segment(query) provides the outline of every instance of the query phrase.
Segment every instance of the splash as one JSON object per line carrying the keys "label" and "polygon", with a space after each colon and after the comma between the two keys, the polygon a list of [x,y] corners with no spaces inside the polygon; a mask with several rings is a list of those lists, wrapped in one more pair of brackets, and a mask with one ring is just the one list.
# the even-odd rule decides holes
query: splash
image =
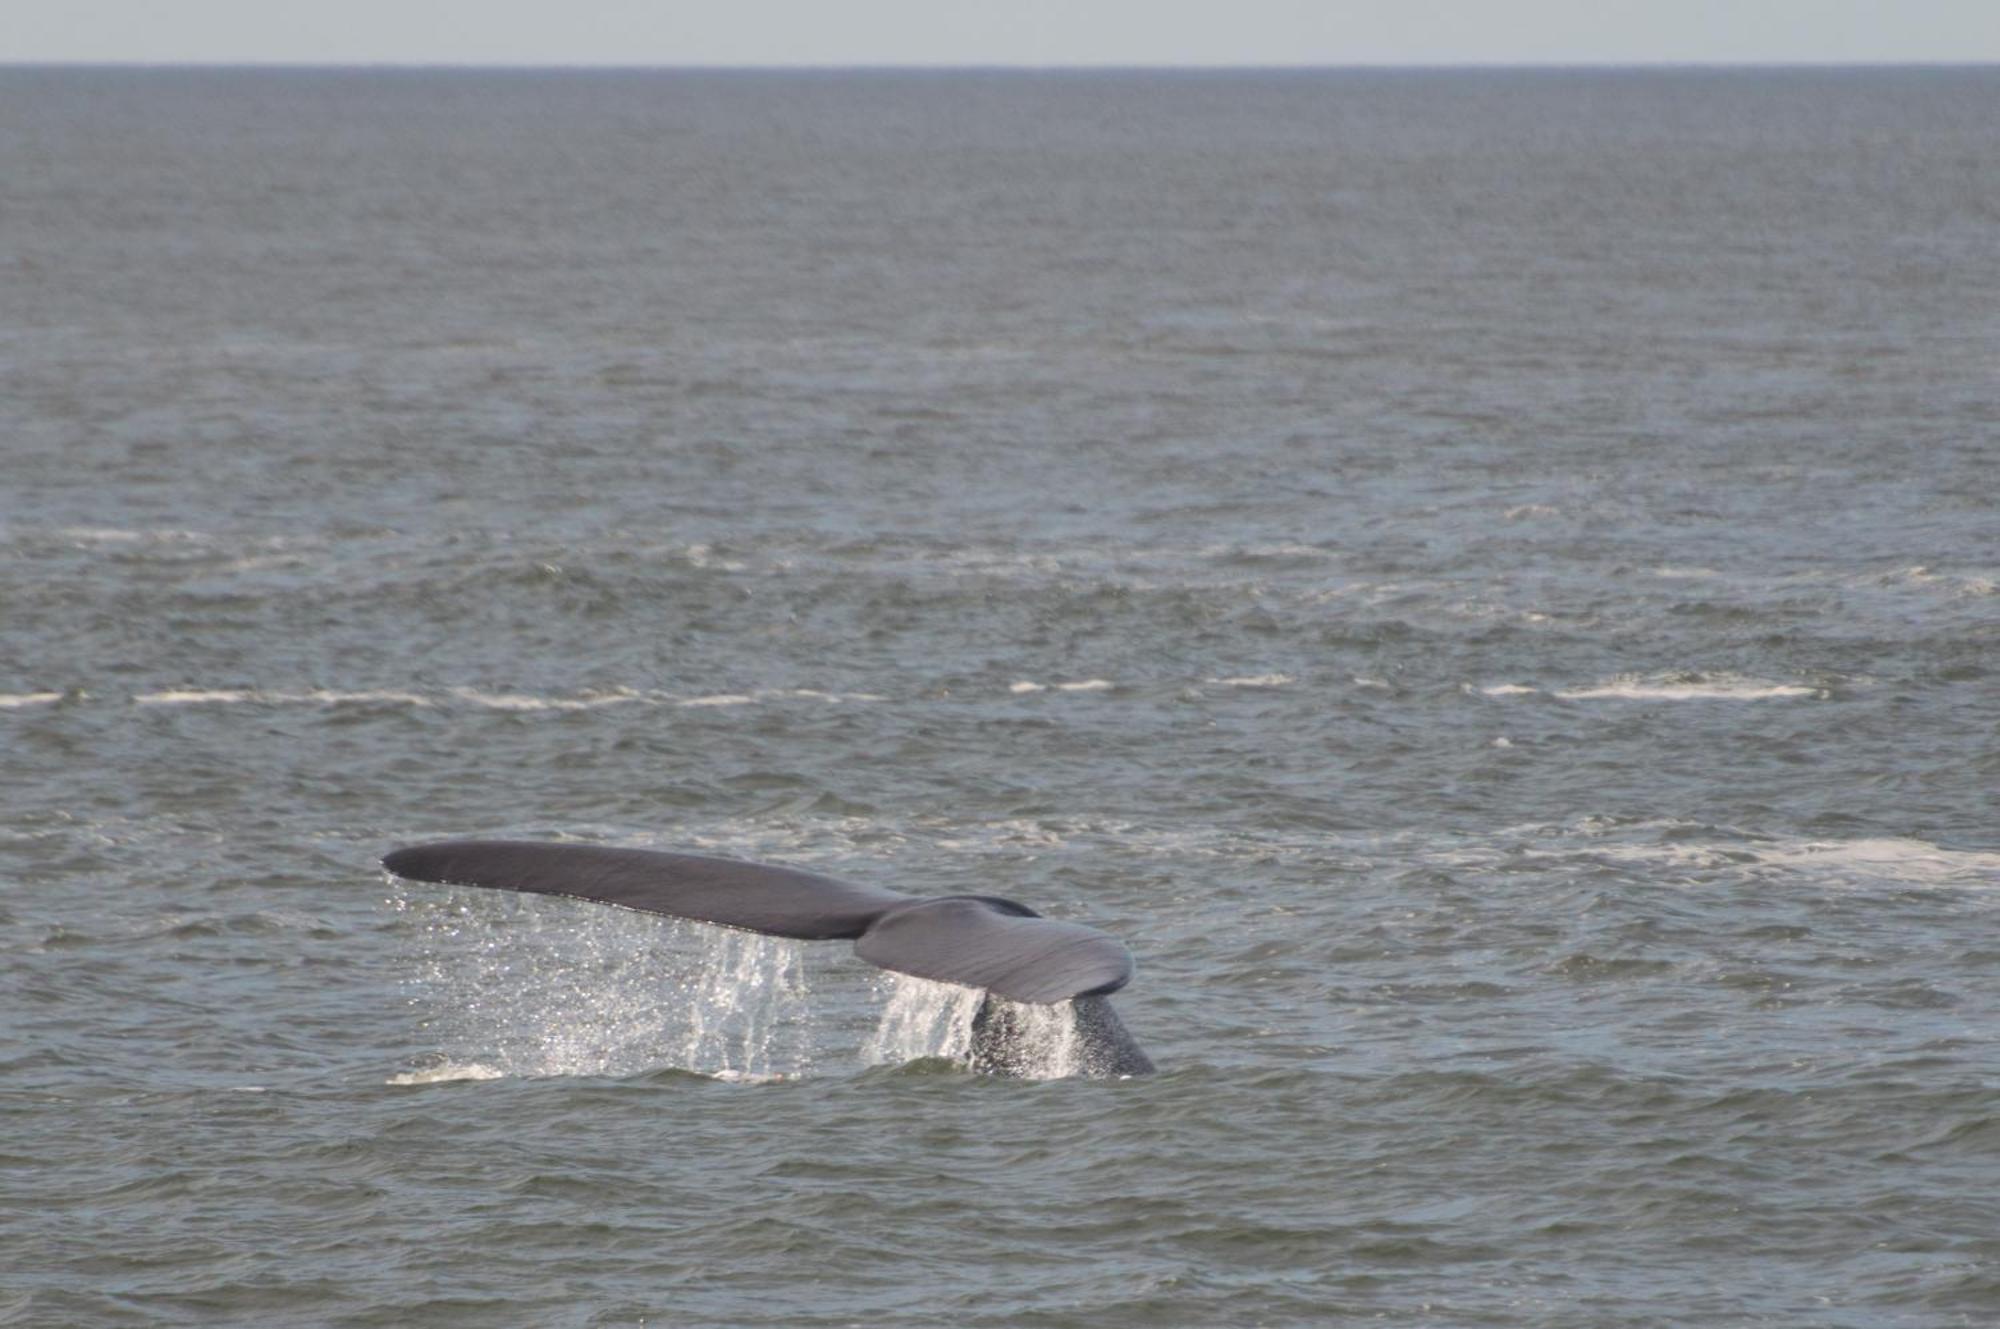
{"label": "splash", "polygon": [[390,1076],[384,1083],[394,1086],[412,1086],[487,1080],[502,1078],[504,1073],[496,1068],[481,1064],[448,1062]]}
{"label": "splash", "polygon": [[501,1077],[626,1076],[671,1066],[732,1082],[754,1083],[807,1075],[820,1055],[850,1057],[858,1039],[863,1064],[888,1066],[939,1057],[989,1072],[1031,1079],[1055,1079],[1086,1073],[1086,1046],[1073,1005],[1031,1005],[991,999],[979,989],[883,972],[872,983],[874,1003],[830,970],[830,1024],[816,1018],[801,942],[639,913],[536,898],[461,892],[441,898],[411,894],[392,897],[388,904],[409,919],[410,1004],[421,1013],[429,1057],[389,1081],[412,1085]]}
{"label": "splash", "polygon": [[681,1057],[683,1066],[728,1078],[758,1079],[803,1072],[807,1066],[808,992],[800,942],[730,929],[696,927],[705,942],[699,966],[678,988],[685,1005],[688,1027]]}
{"label": "splash", "polygon": [[475,1065],[508,1076],[628,1075],[669,1065],[736,1081],[800,1075],[809,1067],[811,1028],[803,947],[799,942],[614,910],[575,907],[553,902],[456,896],[438,900],[398,897],[390,905],[414,918],[411,1004],[424,1013],[423,1026],[446,1065]]}
{"label": "splash", "polygon": [[875,1029],[861,1051],[866,1064],[901,1064],[925,1058],[941,1058],[968,1063],[976,1070],[1028,1079],[1059,1079],[1084,1071],[1083,1040],[1079,1035],[1073,1003],[1046,1005],[1018,1003],[989,997],[982,990],[897,974],[885,974],[879,986],[887,989],[887,1000]]}
{"label": "splash", "polygon": [[900,1064],[925,1058],[966,1059],[970,1051],[972,1021],[984,996],[982,990],[886,972],[877,987],[887,992],[887,1000],[876,1027],[862,1049],[862,1059],[867,1065]]}
{"label": "splash", "polygon": [[1062,1079],[1077,1075],[1086,1070],[1073,1001],[1054,1005],[1020,1003],[994,998],[980,1017],[984,1027],[976,1028],[970,1061],[975,1070],[1030,1080]]}

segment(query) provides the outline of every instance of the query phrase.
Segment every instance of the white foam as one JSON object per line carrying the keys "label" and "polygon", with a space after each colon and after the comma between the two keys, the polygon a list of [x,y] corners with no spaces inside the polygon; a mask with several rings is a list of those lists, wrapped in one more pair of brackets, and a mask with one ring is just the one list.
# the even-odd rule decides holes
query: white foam
{"label": "white foam", "polygon": [[1016,681],[1009,686],[1009,693],[1016,695],[1023,695],[1051,690],[1072,693],[1095,692],[1110,690],[1116,686],[1112,681],[1099,678],[1077,681],[1053,683],[1044,683],[1027,680]]}
{"label": "white foam", "polygon": [[1463,846],[1431,854],[1438,862],[1483,868],[1515,860],[1565,859],[1575,856],[1642,867],[1731,876],[1769,871],[1800,874],[1831,885],[1964,886],[2000,886],[2000,852],[1950,849],[1911,838],[1882,837],[1828,841],[1786,838],[1735,837],[1708,839],[1685,838],[1688,824],[1668,819],[1638,823],[1613,824],[1588,818],[1568,826],[1531,825],[1508,829],[1497,842]]}
{"label": "white foam", "polygon": [[219,569],[222,573],[231,574],[257,572],[275,568],[304,566],[310,561],[306,556],[296,553],[272,553],[248,556],[230,561]]}
{"label": "white foam", "polygon": [[1925,884],[1980,881],[2000,887],[2000,853],[1948,850],[1927,842],[1904,838],[1873,838],[1847,841],[1790,841],[1754,848],[1758,861],[1794,869],[1853,873]]}
{"label": "white foam", "polygon": [[1700,700],[1745,701],[1824,696],[1824,690],[1803,684],[1781,683],[1732,675],[1679,675],[1675,676],[1622,676],[1598,685],[1556,691],[1553,695],[1566,700],[1610,700],[1677,701]]}
{"label": "white foam", "polygon": [[1992,576],[1969,573],[1940,573],[1925,565],[1914,565],[1882,575],[1877,579],[1879,585],[1941,589],[1953,596],[1978,597],[1992,596],[2000,589],[2000,582]]}
{"label": "white foam", "polygon": [[208,543],[212,538],[208,533],[178,529],[158,529],[140,530],[112,528],[69,527],[57,529],[56,537],[87,545],[128,545],[144,543]]}
{"label": "white foam", "polygon": [[711,546],[704,543],[694,543],[686,546],[681,551],[681,557],[691,566],[697,569],[736,572],[746,571],[747,565],[741,561],[716,557]]}
{"label": "white foam", "polygon": [[1912,591],[1954,599],[1988,597],[2000,592],[2000,569],[1976,567],[1942,571],[1923,564],[1863,572],[1789,572],[1725,571],[1698,565],[1663,565],[1649,570],[1649,575],[1664,580],[1718,582],[1729,592],[1752,594],[1793,594],[1803,591],[1825,590],[1850,591]]}
{"label": "white foam", "polygon": [[1296,542],[1276,542],[1262,545],[1212,545],[1202,547],[1196,551],[1200,556],[1210,559],[1253,559],[1264,560],[1287,559],[1312,559],[1325,560],[1337,557],[1334,552],[1313,545]]}
{"label": "white foam", "polygon": [[480,1063],[459,1063],[447,1062],[437,1066],[400,1073],[390,1077],[384,1082],[389,1085],[402,1086],[426,1085],[466,1081],[485,1081],[503,1078],[505,1073],[497,1068]]}
{"label": "white foam", "polygon": [[496,710],[518,712],[587,710],[639,701],[644,699],[641,693],[621,688],[566,697],[513,693],[488,693],[467,687],[452,688],[452,695],[465,702]]}
{"label": "white foam", "polygon": [[1497,684],[1477,688],[1480,694],[1491,697],[1499,697],[1537,694],[1540,690],[1534,687],[1520,684]]}
{"label": "white foam", "polygon": [[1088,555],[1088,551],[1057,554],[1027,553],[983,547],[967,547],[953,550],[878,553],[874,561],[879,568],[890,569],[913,564],[922,569],[938,568],[950,575],[1017,576],[1028,575],[1060,575],[1073,562]]}
{"label": "white foam", "polygon": [[1260,675],[1213,677],[1206,680],[1210,685],[1241,688],[1275,688],[1289,685],[1296,681],[1293,675],[1281,673],[1269,673]]}
{"label": "white foam", "polygon": [[[430,706],[452,701],[496,711],[519,713],[583,711],[630,704],[669,705],[694,708],[740,706],[779,700],[815,701],[827,704],[875,703],[890,700],[883,695],[866,693],[837,693],[812,688],[772,689],[754,692],[685,697],[621,687],[568,695],[496,692],[461,686],[435,697],[401,690],[270,690],[250,688],[172,688],[135,695],[131,700],[143,706],[252,704],[265,705],[320,705],[383,704]],[[0,708],[59,701],[63,694],[46,693],[11,698],[0,693]]]}
{"label": "white foam", "polygon": [[103,528],[69,527],[58,529],[55,533],[58,537],[82,543],[105,544],[115,544],[136,543],[146,538],[143,532],[128,530]]}
{"label": "white foam", "polygon": [[18,694],[0,694],[0,709],[17,709],[55,704],[63,699],[64,694],[60,692],[37,692]]}
{"label": "white foam", "polygon": [[295,694],[276,694],[285,699],[328,705],[363,704],[393,704],[415,706],[428,706],[430,701],[419,694],[395,690],[367,690],[345,691],[319,689]]}
{"label": "white foam", "polygon": [[1061,829],[1039,820],[1024,818],[1008,818],[978,824],[968,829],[976,833],[942,837],[932,841],[937,847],[949,849],[974,849],[984,851],[1017,850],[1021,848],[1054,848],[1067,844],[1067,838]]}
{"label": "white foam", "polygon": [[1384,691],[1393,691],[1393,685],[1386,680],[1369,676],[1356,675],[1351,677],[1353,685],[1361,689]]}
{"label": "white foam", "polygon": [[726,693],[677,699],[674,704],[689,708],[713,708],[751,705],[769,701],[797,700],[816,701],[828,704],[873,703],[889,700],[884,695],[864,693],[837,693],[811,688],[791,688],[787,689],[764,689],[746,693]]}
{"label": "white foam", "polygon": [[431,704],[426,698],[413,693],[390,690],[347,691],[320,689],[301,691],[267,691],[255,689],[188,689],[163,690],[134,696],[132,701],[144,706],[226,704],[307,705],[390,704],[424,706]]}

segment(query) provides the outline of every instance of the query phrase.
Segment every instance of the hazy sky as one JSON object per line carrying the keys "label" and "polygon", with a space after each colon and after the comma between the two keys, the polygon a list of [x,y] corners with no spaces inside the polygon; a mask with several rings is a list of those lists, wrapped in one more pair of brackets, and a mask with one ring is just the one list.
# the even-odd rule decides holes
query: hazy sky
{"label": "hazy sky", "polygon": [[2000,0],[982,0],[95,0],[0,0],[0,62],[59,61],[672,65],[920,64],[1140,65],[1323,64],[2000,61]]}

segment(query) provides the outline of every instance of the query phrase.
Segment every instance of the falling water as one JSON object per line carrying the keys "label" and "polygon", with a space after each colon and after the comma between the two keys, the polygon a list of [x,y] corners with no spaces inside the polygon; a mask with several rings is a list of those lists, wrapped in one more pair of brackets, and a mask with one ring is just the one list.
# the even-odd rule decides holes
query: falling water
{"label": "falling water", "polygon": [[688,1025],[682,1056],[684,1066],[731,1078],[760,1078],[803,1073],[809,1066],[809,1006],[801,944],[795,941],[734,930],[695,925],[704,944],[699,966],[678,986]]}
{"label": "falling water", "polygon": [[810,1063],[811,1026],[803,948],[798,942],[632,913],[490,897],[456,897],[443,901],[397,899],[396,908],[419,917],[411,1003],[424,1013],[423,1027],[441,1063],[410,1074],[425,1080],[508,1076],[625,1075],[670,1065],[733,1080],[801,1075]]}
{"label": "falling water", "polygon": [[878,989],[887,991],[887,999],[875,1030],[863,1047],[862,1060],[869,1064],[899,1064],[925,1058],[943,1058],[971,1063],[975,1069],[1031,1079],[1057,1079],[1077,1074],[1084,1068],[1073,1003],[1034,1005],[991,998],[986,1015],[997,1035],[975,1050],[973,1025],[989,995],[981,990],[893,973],[884,975]]}
{"label": "falling water", "polygon": [[1083,1067],[1074,1003],[1069,1002],[1053,1005],[1020,1003],[994,998],[987,1012],[988,1034],[975,1049],[974,1069],[1032,1080],[1063,1078],[1078,1074]]}
{"label": "falling water", "polygon": [[[392,904],[416,920],[411,1003],[423,1013],[422,1028],[434,1051],[430,1063],[394,1077],[397,1084],[518,1076],[629,1075],[670,1065],[726,1079],[771,1079],[805,1074],[813,1064],[815,1028],[801,942],[636,913],[481,894],[436,899],[398,896]],[[941,1058],[1027,1079],[1062,1078],[1083,1070],[1073,1008],[992,1000],[986,1014],[995,1034],[974,1046],[974,1025],[987,994],[977,989],[884,972],[873,986],[881,1010],[860,1048],[860,1061],[871,1066]]]}
{"label": "falling water", "polygon": [[981,990],[894,973],[884,973],[876,988],[888,997],[875,1030],[862,1048],[862,1060],[868,1064],[901,1064],[925,1058],[965,1059],[970,1051],[972,1021],[984,995]]}

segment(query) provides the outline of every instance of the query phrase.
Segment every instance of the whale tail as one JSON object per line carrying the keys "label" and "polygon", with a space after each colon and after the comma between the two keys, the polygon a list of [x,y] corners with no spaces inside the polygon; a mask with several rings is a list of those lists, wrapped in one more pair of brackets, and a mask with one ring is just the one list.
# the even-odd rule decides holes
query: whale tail
{"label": "whale tail", "polygon": [[1005,1016],[1006,1005],[1049,1006],[1072,1002],[1077,1032],[1087,1050],[1085,1074],[1140,1074],[1153,1069],[1103,997],[1125,986],[1133,972],[1131,955],[1118,939],[1088,926],[1044,918],[1026,906],[995,896],[969,895],[924,898],[793,869],[707,856],[562,843],[495,840],[443,841],[395,850],[381,860],[388,872],[411,880],[569,897],[771,935],[806,940],[849,939],[859,957],[882,969],[984,990],[989,995],[975,1021],[973,1065],[982,1069],[1007,1070],[1004,1050],[1021,1021]]}
{"label": "whale tail", "polygon": [[[988,994],[973,1017],[968,1062],[972,1069],[988,1073],[1019,1076],[1077,1074],[1095,1077],[1120,1077],[1153,1073],[1155,1066],[1126,1029],[1105,996],[1081,995],[1070,1004],[1066,1026],[1051,1034],[1045,1008],[1011,1001]],[[1058,1069],[1046,1069],[1047,1054],[1051,1043],[1057,1044],[1065,1064]]]}

